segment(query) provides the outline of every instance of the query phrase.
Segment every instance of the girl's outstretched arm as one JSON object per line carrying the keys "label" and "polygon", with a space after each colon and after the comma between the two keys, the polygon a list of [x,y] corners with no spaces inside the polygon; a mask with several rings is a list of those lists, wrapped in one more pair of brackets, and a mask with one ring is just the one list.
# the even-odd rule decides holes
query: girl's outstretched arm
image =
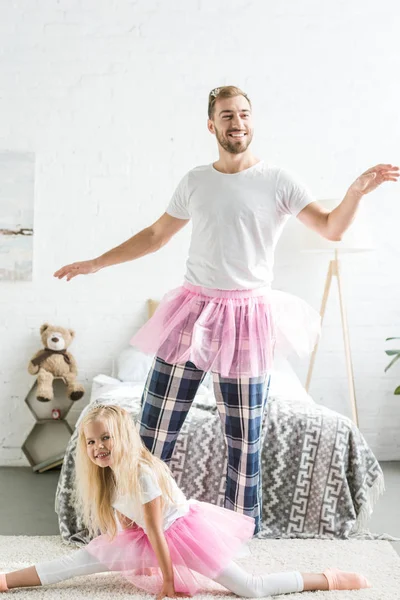
{"label": "girl's outstretched arm", "polygon": [[146,528],[148,538],[156,555],[163,577],[163,588],[156,600],[160,600],[165,597],[174,597],[183,596],[183,594],[176,593],[174,586],[173,568],[169,550],[163,529],[163,522],[161,506],[161,496],[160,496],[143,505]]}

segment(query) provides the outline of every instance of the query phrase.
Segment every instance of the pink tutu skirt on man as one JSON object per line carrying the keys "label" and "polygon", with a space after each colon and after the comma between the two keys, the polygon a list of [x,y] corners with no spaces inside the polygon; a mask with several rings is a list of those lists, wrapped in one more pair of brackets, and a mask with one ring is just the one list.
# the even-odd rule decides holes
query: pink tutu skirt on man
{"label": "pink tutu skirt on man", "polygon": [[154,314],[129,342],[145,353],[156,356],[171,364],[183,364],[190,360],[199,370],[216,372],[225,377],[256,377],[272,370],[275,353],[282,357],[292,354],[302,357],[311,354],[320,333],[320,314],[298,297],[266,287],[249,290],[226,291],[208,289],[185,282],[184,285],[169,292],[164,296]]}

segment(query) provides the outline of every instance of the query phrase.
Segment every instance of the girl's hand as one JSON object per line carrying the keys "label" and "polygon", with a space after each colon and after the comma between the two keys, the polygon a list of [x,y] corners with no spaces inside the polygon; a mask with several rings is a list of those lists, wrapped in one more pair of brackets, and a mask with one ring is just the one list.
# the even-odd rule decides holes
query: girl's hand
{"label": "girl's hand", "polygon": [[54,277],[61,279],[66,276],[67,281],[80,274],[89,274],[94,273],[100,269],[100,267],[97,263],[96,259],[91,260],[73,263],[69,265],[63,267],[54,273]]}
{"label": "girl's hand", "polygon": [[356,179],[354,183],[350,186],[349,191],[354,192],[362,196],[374,190],[385,181],[392,181],[396,182],[399,176],[399,167],[388,164],[381,164],[369,169]]}
{"label": "girl's hand", "polygon": [[164,582],[163,585],[161,592],[157,595],[156,600],[162,600],[166,597],[170,598],[183,597],[187,597],[187,594],[180,593],[176,592],[174,586],[173,582],[169,583]]}

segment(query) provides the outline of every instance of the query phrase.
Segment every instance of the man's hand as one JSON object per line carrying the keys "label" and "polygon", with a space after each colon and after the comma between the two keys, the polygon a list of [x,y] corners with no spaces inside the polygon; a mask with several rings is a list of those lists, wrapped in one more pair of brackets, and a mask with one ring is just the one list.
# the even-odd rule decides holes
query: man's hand
{"label": "man's hand", "polygon": [[361,196],[369,193],[374,190],[385,181],[397,181],[399,176],[399,167],[388,164],[381,164],[369,169],[356,179],[354,183],[350,187],[348,191],[349,192],[357,194]]}
{"label": "man's hand", "polygon": [[91,260],[73,263],[69,265],[63,267],[54,273],[54,277],[61,279],[65,277],[67,281],[78,275],[83,274],[89,274],[97,272],[101,268],[97,263],[96,259]]}
{"label": "man's hand", "polygon": [[161,592],[157,595],[156,600],[162,600],[167,597],[170,598],[183,597],[187,597],[187,594],[180,593],[176,592],[174,586],[173,582],[169,583],[164,582],[163,585]]}

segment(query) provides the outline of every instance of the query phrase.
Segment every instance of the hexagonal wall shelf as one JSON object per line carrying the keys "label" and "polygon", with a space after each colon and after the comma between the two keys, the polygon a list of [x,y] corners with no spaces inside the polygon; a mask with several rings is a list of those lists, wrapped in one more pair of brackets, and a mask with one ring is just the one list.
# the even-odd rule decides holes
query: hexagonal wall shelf
{"label": "hexagonal wall shelf", "polygon": [[[73,403],[66,395],[66,386],[61,379],[55,379],[53,384],[54,394],[54,399],[48,402],[41,402],[36,399],[36,380],[25,399],[27,405],[36,421],[22,446],[23,451],[34,471],[41,472],[62,464],[65,449],[73,431],[66,420],[67,415]],[[52,416],[54,410],[57,410],[57,419]]]}
{"label": "hexagonal wall shelf", "polygon": [[25,401],[34,417],[38,421],[52,419],[52,413],[53,409],[58,409],[60,412],[61,419],[65,419],[73,403],[66,395],[66,387],[61,378],[56,378],[53,383],[54,399],[48,402],[42,402],[36,399],[37,382],[35,381],[25,400]]}
{"label": "hexagonal wall shelf", "polygon": [[50,460],[52,464],[61,461],[67,445],[72,433],[70,426],[65,420],[50,420],[36,423],[26,439],[22,448],[32,467],[37,471],[41,470],[45,467],[44,463]]}

